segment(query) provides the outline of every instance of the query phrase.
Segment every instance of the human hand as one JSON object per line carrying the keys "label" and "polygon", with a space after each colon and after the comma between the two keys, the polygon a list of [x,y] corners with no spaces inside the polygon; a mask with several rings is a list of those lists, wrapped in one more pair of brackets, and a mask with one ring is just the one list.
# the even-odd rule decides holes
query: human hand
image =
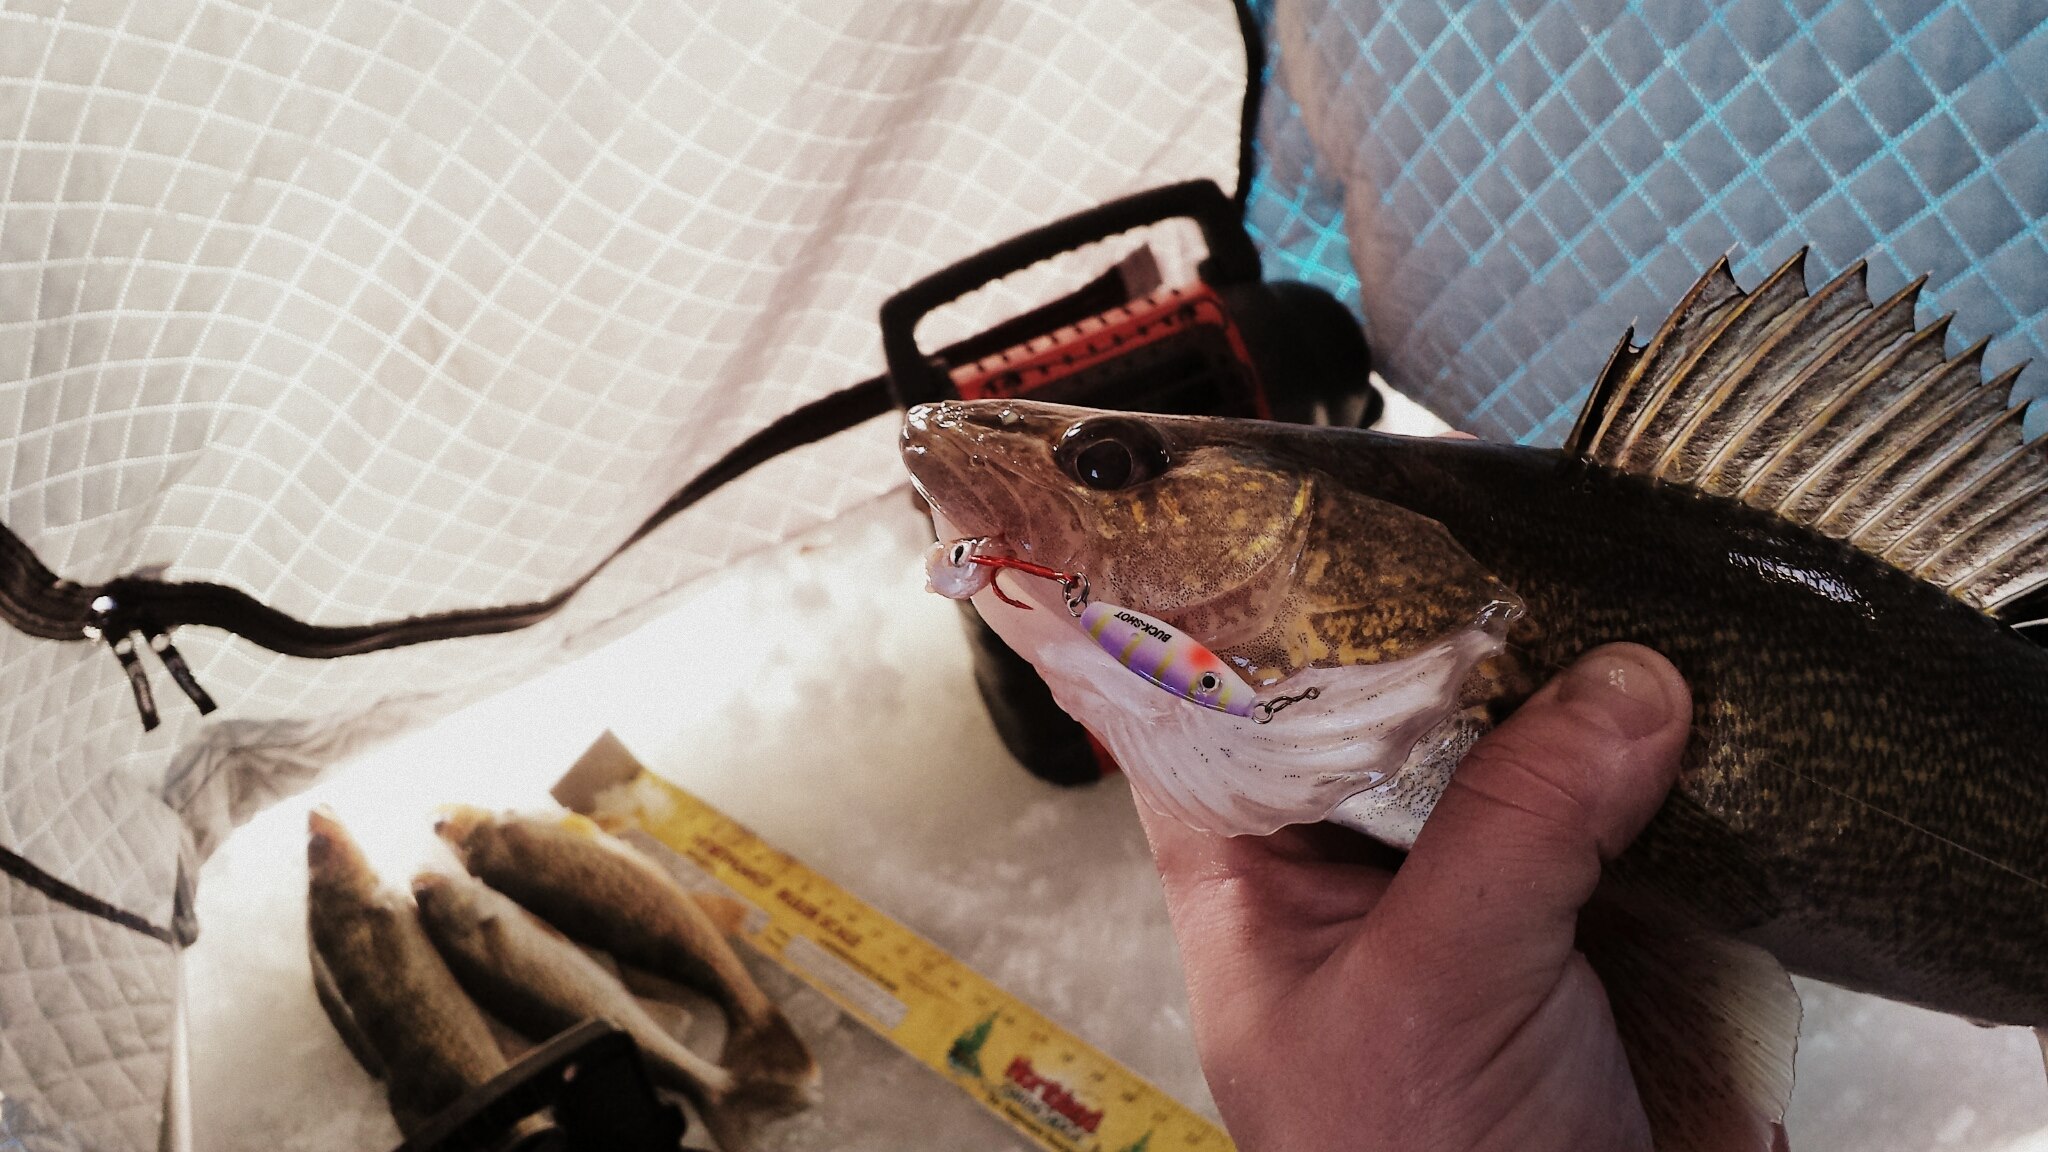
{"label": "human hand", "polygon": [[1601,984],[1573,943],[1578,914],[1598,885],[1602,864],[1619,854],[1651,818],[1675,780],[1691,714],[1690,693],[1668,661],[1640,645],[1614,645],[1591,651],[1470,751],[1397,874],[1385,867],[1386,850],[1333,825],[1295,827],[1266,838],[1201,834],[1140,804],[1186,970],[1197,1048],[1216,1102],[1239,1148],[1251,1152],[1381,1149],[1433,1152],[1648,1149],[1649,1129]]}

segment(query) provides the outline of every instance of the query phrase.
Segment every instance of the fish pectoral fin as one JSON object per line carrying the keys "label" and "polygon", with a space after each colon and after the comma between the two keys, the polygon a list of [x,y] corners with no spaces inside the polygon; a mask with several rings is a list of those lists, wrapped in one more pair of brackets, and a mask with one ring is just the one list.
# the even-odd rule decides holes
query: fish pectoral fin
{"label": "fish pectoral fin", "polygon": [[324,958],[310,940],[308,950],[316,997],[331,1024],[357,1062],[374,1078],[385,1079],[386,1070],[382,1060],[370,1044],[342,995]]}
{"label": "fish pectoral fin", "polygon": [[1602,982],[1659,1152],[1770,1152],[1792,1091],[1802,1003],[1786,972],[1768,952],[1754,945],[1688,927],[1652,923],[1598,901],[1583,918],[1579,945]]}

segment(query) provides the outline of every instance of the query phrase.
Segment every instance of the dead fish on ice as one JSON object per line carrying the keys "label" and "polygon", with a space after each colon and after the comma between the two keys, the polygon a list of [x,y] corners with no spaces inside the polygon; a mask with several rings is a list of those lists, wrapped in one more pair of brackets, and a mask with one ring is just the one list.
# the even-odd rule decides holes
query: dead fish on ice
{"label": "dead fish on ice", "polygon": [[412,882],[420,921],[463,987],[488,1011],[531,1039],[545,1039],[587,1018],[600,1018],[627,1032],[638,1045],[656,1079],[687,1095],[697,1106],[719,1147],[734,1152],[750,1144],[745,1102],[731,1073],[693,1052],[664,1030],[645,1010],[619,980],[562,935],[511,900],[470,877],[423,873]]}
{"label": "dead fish on ice", "polygon": [[[1873,306],[1860,265],[1809,294],[1800,257],[1745,294],[1720,262],[1643,348],[1623,338],[1563,451],[1251,422],[1113,414],[1008,401],[922,405],[908,414],[903,455],[940,528],[933,587],[974,598],[990,625],[1039,669],[1060,702],[1111,748],[1149,804],[1203,828],[1240,835],[1329,818],[1405,848],[1473,740],[1549,675],[1595,645],[1630,640],[1662,651],[1693,685],[1696,724],[1679,784],[1659,816],[1610,871],[1608,886],[1648,919],[1586,950],[1608,984],[1661,1148],[1725,1147],[1769,1131],[1790,1091],[1798,1002],[1780,968],[1986,1022],[2048,1027],[2048,653],[2021,631],[2048,616],[2048,453],[2024,440],[2010,372],[1982,381],[1983,344],[1945,356],[1946,320],[1915,329],[1916,284]],[[989,583],[1004,566],[1052,576],[1002,575],[1037,611],[1006,606]],[[1655,1029],[1676,1012],[1694,1027]]]}
{"label": "dead fish on ice", "polygon": [[810,1107],[819,1100],[820,1076],[817,1064],[786,1018],[753,981],[727,940],[696,900],[650,860],[583,817],[500,816],[475,808],[458,808],[436,823],[436,831],[453,846],[468,871],[578,942],[604,950],[621,963],[704,992],[718,1000],[728,1016],[729,1032],[720,1063],[734,1076],[750,1105],[784,1113]]}
{"label": "dead fish on ice", "polygon": [[316,992],[332,1023],[366,1070],[384,1081],[393,1116],[407,1137],[437,1113],[506,1069],[507,1062],[482,1014],[464,992],[417,921],[410,900],[382,884],[345,828],[329,812],[315,809],[308,818],[308,924]]}

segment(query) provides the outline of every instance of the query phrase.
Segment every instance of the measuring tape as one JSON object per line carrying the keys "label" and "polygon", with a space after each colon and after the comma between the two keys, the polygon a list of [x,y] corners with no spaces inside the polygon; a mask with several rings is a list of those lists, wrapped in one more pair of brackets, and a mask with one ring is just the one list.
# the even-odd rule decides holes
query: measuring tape
{"label": "measuring tape", "polygon": [[892,920],[680,787],[649,773],[616,738],[607,732],[552,790],[556,799],[577,812],[627,820],[662,849],[675,853],[743,899],[748,909],[739,926],[739,937],[924,1065],[946,1078],[1047,1152],[1227,1152],[1235,1146],[1221,1129],[976,973],[934,944]]}

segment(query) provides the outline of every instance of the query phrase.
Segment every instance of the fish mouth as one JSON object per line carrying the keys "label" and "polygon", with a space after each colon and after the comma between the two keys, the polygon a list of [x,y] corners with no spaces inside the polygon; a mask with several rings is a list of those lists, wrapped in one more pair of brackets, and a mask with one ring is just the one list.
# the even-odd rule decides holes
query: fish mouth
{"label": "fish mouth", "polygon": [[913,406],[906,414],[898,448],[917,494],[933,509],[948,516],[964,535],[999,537],[1005,527],[989,504],[990,489],[1006,489],[1020,477],[1005,462],[1023,446],[1003,442],[1005,430],[964,403],[948,401]]}
{"label": "fish mouth", "polygon": [[323,805],[310,810],[307,817],[308,830],[307,853],[309,864],[316,869],[332,862],[346,860],[353,854],[354,846],[352,838],[333,812]]}
{"label": "fish mouth", "polygon": [[1069,417],[1049,415],[1028,405],[991,401],[944,401],[913,406],[906,414],[899,440],[900,453],[914,489],[932,512],[939,537],[949,543],[968,537],[999,542],[1007,555],[1061,566],[1073,557],[1047,557],[1041,553],[1052,541],[1040,538],[1042,528],[1072,516],[1071,497],[1036,472],[1054,470],[1046,440],[1048,426],[1064,427]]}
{"label": "fish mouth", "polygon": [[1038,581],[1048,581],[1059,589],[1059,595],[1070,613],[1078,613],[1086,603],[1087,587],[1085,577],[1042,565],[1017,555],[1001,537],[959,536],[949,532],[944,514],[936,511],[932,514],[941,539],[926,552],[927,590],[953,600],[971,600],[986,590],[1004,604],[1027,612],[1035,606],[1007,591],[998,578],[1008,573]]}
{"label": "fish mouth", "polygon": [[949,402],[917,404],[907,411],[899,440],[899,450],[916,494],[936,513],[944,514],[954,521],[962,536],[992,537],[998,535],[993,524],[975,523],[970,513],[963,523],[964,504],[972,503],[963,497],[973,484],[964,473],[983,467],[984,457],[962,444],[973,437],[957,405]]}
{"label": "fish mouth", "polygon": [[435,820],[433,830],[437,836],[459,852],[465,851],[472,836],[492,819],[491,813],[468,805],[451,805],[442,809]]}
{"label": "fish mouth", "polygon": [[418,874],[412,879],[410,887],[416,899],[423,898],[431,899],[448,891],[453,887],[453,878],[438,872],[426,871]]}

